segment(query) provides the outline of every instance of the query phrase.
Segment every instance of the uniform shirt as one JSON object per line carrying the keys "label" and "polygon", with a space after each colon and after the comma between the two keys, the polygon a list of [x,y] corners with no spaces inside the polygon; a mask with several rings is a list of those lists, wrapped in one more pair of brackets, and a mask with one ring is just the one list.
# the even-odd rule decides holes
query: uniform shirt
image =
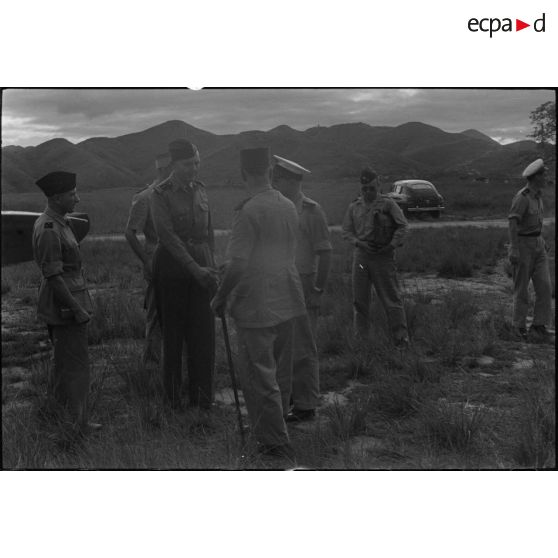
{"label": "uniform shirt", "polygon": [[143,233],[145,237],[145,243],[144,248],[147,255],[150,256],[153,254],[157,241],[157,237],[150,209],[150,201],[153,189],[160,181],[156,180],[149,186],[139,192],[133,197],[128,220],[126,228]]}
{"label": "uniform shirt", "polygon": [[353,242],[357,239],[379,248],[392,243],[395,247],[400,246],[408,231],[408,223],[397,203],[387,196],[379,194],[377,198],[370,204],[366,204],[361,196],[350,204],[343,222],[343,238]]}
{"label": "uniform shirt", "polygon": [[237,209],[235,216],[227,253],[229,259],[237,258],[246,261],[247,267],[231,296],[231,313],[239,327],[250,328],[271,327],[305,313],[306,311],[300,278],[295,265],[296,240],[298,225],[297,213],[294,204],[277,191],[269,187],[254,195]]}
{"label": "uniform shirt", "polygon": [[299,225],[297,234],[296,266],[300,274],[311,274],[316,272],[316,253],[323,251],[332,251],[332,246],[329,237],[329,232],[325,215],[320,204],[303,195],[296,200],[295,205],[299,218]]}
{"label": "uniform shirt", "polygon": [[[182,186],[173,180],[173,174],[167,179],[153,188],[153,192],[151,196],[151,210],[158,242],[162,246],[185,268],[194,259],[199,260],[196,256],[197,250],[196,245],[204,244],[206,252],[208,244],[212,250],[214,240],[208,201],[205,185],[198,181],[193,181],[189,186]],[[202,262],[204,266],[207,262]]]}
{"label": "uniform shirt", "polygon": [[55,298],[54,292],[48,282],[48,278],[60,275],[72,294],[87,311],[92,312],[92,305],[83,275],[79,245],[68,221],[49,207],[37,219],[34,225],[33,238],[33,248],[34,258],[42,274],[38,300],[38,317],[50,325],[65,325],[73,322],[73,314],[66,310]]}
{"label": "uniform shirt", "polygon": [[540,196],[535,196],[527,186],[520,190],[514,197],[512,201],[510,212],[508,219],[516,218],[517,222],[519,235],[527,235],[541,233],[543,222],[543,202]]}

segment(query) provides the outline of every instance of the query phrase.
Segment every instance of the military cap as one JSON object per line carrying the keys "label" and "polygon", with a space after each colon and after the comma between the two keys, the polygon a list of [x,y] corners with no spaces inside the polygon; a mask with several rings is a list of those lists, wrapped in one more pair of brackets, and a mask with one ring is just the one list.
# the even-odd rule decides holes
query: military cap
{"label": "military cap", "polygon": [[529,178],[534,176],[546,170],[543,159],[539,158],[527,166],[524,170],[522,174],[522,178]]}
{"label": "military cap", "polygon": [[185,159],[189,159],[195,156],[198,151],[196,146],[188,140],[184,139],[179,139],[172,141],[169,145],[169,150],[171,161],[173,161]]}
{"label": "military cap", "polygon": [[274,176],[284,176],[297,178],[302,179],[303,174],[310,174],[311,171],[294,162],[276,155],[273,155],[274,161],[275,162],[274,169]]}
{"label": "military cap", "polygon": [[48,174],[36,181],[36,184],[44,193],[48,197],[68,192],[76,188],[76,174],[63,171],[56,171]]}
{"label": "military cap", "polygon": [[264,172],[270,167],[270,151],[269,147],[259,147],[261,148],[242,149],[240,153],[241,168],[246,171],[255,173]]}
{"label": "military cap", "polygon": [[364,184],[368,184],[370,183],[377,178],[377,173],[369,167],[364,167],[361,172],[360,179],[360,183],[364,185]]}
{"label": "military cap", "polygon": [[168,153],[164,153],[156,156],[155,161],[155,167],[158,169],[165,168],[169,165],[170,161],[170,154]]}

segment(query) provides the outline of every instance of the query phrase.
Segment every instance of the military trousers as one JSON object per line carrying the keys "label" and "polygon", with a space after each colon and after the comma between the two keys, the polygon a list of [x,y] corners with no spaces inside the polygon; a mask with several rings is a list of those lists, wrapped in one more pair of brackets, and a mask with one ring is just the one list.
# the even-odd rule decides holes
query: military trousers
{"label": "military trousers", "polygon": [[357,248],[353,254],[352,277],[354,320],[354,326],[356,334],[363,337],[367,336],[369,331],[371,318],[370,313],[371,289],[373,286],[387,316],[389,327],[394,340],[400,340],[407,337],[407,325],[403,302],[397,278],[394,254],[386,255],[378,254],[370,255]]}
{"label": "military trousers", "polygon": [[166,394],[172,405],[179,405],[182,399],[182,360],[183,345],[186,344],[189,405],[205,408],[210,408],[213,401],[214,389],[213,385],[215,342],[215,325],[214,316],[210,306],[210,293],[184,272],[174,258],[165,250],[158,247],[154,255],[153,277],[158,317],[161,325],[163,340],[162,374]]}
{"label": "military trousers", "polygon": [[319,398],[319,360],[316,342],[317,321],[319,313],[319,307],[313,306],[311,294],[314,284],[315,274],[300,274],[306,303],[307,314],[295,318],[295,328],[293,346],[293,366],[292,399],[295,410],[309,410],[314,409],[318,406]]}
{"label": "military trousers", "polygon": [[53,365],[50,369],[48,381],[48,392],[58,404],[67,409],[73,421],[81,425],[87,423],[87,401],[89,389],[90,375],[88,344],[88,327],[86,322],[85,324],[58,325],[49,325],[48,329],[53,349]]}
{"label": "military trousers", "polygon": [[293,338],[295,330],[295,318],[274,326],[263,328],[237,328],[239,348],[240,368],[239,376],[250,421],[256,440],[264,445],[282,445],[290,442],[284,417],[288,414],[291,389],[293,358]]}
{"label": "military trousers", "polygon": [[144,367],[150,367],[157,366],[161,360],[162,342],[162,334],[157,313],[155,290],[153,281],[148,281],[144,301],[144,307],[146,311],[145,345],[144,344],[143,361]]}
{"label": "military trousers", "polygon": [[519,236],[518,240],[519,256],[519,263],[513,266],[513,279],[514,283],[513,300],[513,325],[518,328],[525,328],[529,305],[529,295],[528,288],[532,280],[535,293],[535,299],[533,325],[549,325],[551,321],[552,308],[551,306],[552,290],[548,258],[543,237],[523,237]]}

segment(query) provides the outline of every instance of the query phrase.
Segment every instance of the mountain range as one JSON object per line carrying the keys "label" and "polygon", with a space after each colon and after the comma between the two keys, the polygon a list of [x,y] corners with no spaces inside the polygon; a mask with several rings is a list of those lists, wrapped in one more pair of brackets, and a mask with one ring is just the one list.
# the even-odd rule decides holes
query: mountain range
{"label": "mountain range", "polygon": [[464,179],[487,178],[507,179],[519,177],[523,168],[538,155],[537,144],[529,140],[503,145],[477,130],[449,133],[428,124],[411,122],[396,127],[373,126],[363,123],[340,124],[327,127],[318,126],[301,131],[282,125],[267,131],[251,131],[225,135],[218,135],[194,127],[182,121],[172,120],[139,132],[111,138],[97,136],[75,144],[61,137],[32,147],[8,146],[2,148],[2,168],[1,177],[2,193],[35,191],[35,180],[53,170],[65,170],[77,173],[79,188],[85,190],[124,187],[140,187],[152,181],[155,175],[154,160],[157,155],[166,151],[169,143],[176,138],[187,138],[198,146],[202,160],[200,178],[210,187],[220,185],[237,185],[241,182],[238,166],[240,148],[268,145],[275,154],[295,161],[312,170],[309,181],[326,181],[357,177],[362,165],[369,164],[387,179],[457,177]]}

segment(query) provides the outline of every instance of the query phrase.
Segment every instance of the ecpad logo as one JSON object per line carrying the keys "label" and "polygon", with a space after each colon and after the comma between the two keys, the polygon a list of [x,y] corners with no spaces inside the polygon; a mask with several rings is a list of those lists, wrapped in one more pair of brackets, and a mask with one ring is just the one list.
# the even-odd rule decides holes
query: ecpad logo
{"label": "ecpad logo", "polygon": [[[511,18],[484,18],[480,19],[472,18],[468,22],[468,29],[472,32],[488,32],[491,39],[495,32],[513,32],[514,30]],[[535,20],[532,26],[535,32],[545,32],[545,13],[543,13],[541,17]],[[516,18],[515,21],[515,31],[520,31],[532,25]]]}

